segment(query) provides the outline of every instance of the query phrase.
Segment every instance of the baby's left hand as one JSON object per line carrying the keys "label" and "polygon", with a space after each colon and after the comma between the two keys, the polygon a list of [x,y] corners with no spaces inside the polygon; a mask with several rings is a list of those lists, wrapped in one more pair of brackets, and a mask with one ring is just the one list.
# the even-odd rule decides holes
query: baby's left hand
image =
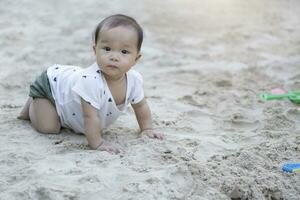
{"label": "baby's left hand", "polygon": [[164,139],[164,135],[163,134],[152,129],[148,129],[143,131],[140,133],[146,135],[150,138],[153,138],[162,140]]}

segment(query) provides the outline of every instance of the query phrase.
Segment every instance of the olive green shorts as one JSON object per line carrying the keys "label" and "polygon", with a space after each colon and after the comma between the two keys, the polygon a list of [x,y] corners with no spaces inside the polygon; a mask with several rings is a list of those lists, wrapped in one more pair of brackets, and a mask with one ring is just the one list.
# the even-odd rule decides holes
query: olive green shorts
{"label": "olive green shorts", "polygon": [[55,101],[52,95],[50,85],[47,74],[47,70],[44,70],[41,75],[37,77],[35,81],[30,85],[30,89],[29,96],[33,98],[45,98],[49,100],[55,107]]}

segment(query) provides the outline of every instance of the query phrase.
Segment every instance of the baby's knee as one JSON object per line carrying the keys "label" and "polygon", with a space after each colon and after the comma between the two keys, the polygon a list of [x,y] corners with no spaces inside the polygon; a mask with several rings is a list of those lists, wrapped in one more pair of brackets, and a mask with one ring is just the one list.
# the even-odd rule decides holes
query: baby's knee
{"label": "baby's knee", "polygon": [[44,125],[46,124],[36,127],[37,131],[42,133],[49,134],[57,134],[59,133],[61,128],[60,124],[52,125]]}

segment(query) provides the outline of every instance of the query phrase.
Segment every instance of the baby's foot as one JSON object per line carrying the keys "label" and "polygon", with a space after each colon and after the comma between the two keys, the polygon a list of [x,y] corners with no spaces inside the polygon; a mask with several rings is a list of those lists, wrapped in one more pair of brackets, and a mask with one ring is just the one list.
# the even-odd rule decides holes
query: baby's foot
{"label": "baby's foot", "polygon": [[17,118],[23,120],[30,120],[29,113],[29,108],[32,101],[32,99],[33,98],[29,97],[26,103],[22,109],[22,110]]}
{"label": "baby's foot", "polygon": [[29,120],[29,114],[28,113],[24,113],[23,110],[21,113],[20,111],[19,117],[18,115],[17,119],[24,120]]}

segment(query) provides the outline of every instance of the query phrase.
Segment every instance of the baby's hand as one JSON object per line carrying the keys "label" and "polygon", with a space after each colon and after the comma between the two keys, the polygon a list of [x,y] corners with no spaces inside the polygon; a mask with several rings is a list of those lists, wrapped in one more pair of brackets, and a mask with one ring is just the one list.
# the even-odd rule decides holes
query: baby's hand
{"label": "baby's hand", "polygon": [[164,139],[164,135],[163,134],[152,129],[148,129],[143,131],[140,133],[146,135],[150,138],[153,138],[160,139],[160,140]]}
{"label": "baby's hand", "polygon": [[104,141],[102,143],[97,149],[101,151],[106,151],[112,154],[116,154],[120,153],[120,150],[114,145],[108,142]]}

